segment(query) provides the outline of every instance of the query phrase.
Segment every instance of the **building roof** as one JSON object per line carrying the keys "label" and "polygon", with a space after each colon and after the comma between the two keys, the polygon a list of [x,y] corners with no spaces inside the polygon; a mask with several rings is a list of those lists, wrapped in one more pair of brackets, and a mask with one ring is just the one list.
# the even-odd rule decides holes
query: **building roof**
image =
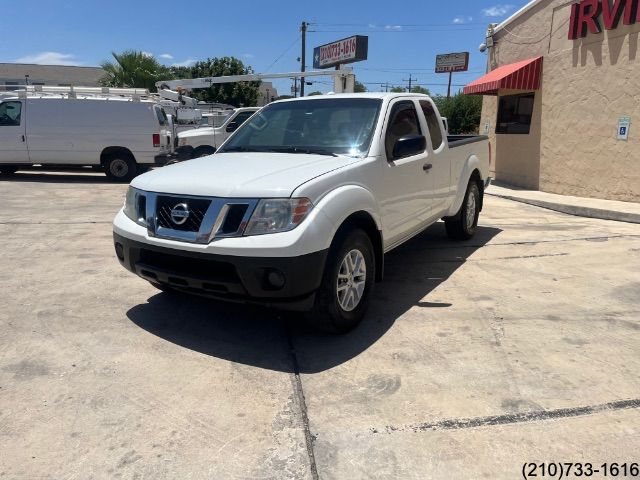
{"label": "building roof", "polygon": [[509,24],[536,6],[544,0],[533,0],[530,2],[501,23],[496,27],[494,28],[494,32],[496,33]]}

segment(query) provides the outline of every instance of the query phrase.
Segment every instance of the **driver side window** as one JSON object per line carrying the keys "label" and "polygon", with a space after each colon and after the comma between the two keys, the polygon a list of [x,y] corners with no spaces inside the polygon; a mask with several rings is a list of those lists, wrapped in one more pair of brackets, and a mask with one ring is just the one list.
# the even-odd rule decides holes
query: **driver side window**
{"label": "driver side window", "polygon": [[405,136],[413,134],[421,135],[418,117],[413,101],[402,101],[395,104],[392,109],[385,139],[385,148],[388,161],[393,159],[393,149],[398,139]]}
{"label": "driver side window", "polygon": [[0,104],[0,126],[20,126],[21,122],[21,114],[22,102],[12,101],[10,102],[4,102]]}

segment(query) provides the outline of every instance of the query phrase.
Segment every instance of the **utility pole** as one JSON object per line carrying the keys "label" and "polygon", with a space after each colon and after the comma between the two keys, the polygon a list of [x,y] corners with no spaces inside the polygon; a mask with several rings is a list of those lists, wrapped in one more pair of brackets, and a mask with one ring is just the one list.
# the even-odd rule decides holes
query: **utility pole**
{"label": "utility pole", "polygon": [[451,93],[452,75],[453,72],[449,72],[448,88],[447,93],[447,99],[450,99]]}
{"label": "utility pole", "polygon": [[[305,64],[306,60],[306,35],[308,23],[303,21],[301,25],[302,40],[301,65],[301,72],[305,72],[306,66]],[[300,86],[300,96],[304,98],[305,92],[305,77],[301,77]]]}
{"label": "utility pole", "polygon": [[404,79],[401,81],[406,82],[404,81],[408,82],[408,93],[411,93],[412,83],[413,80],[417,81],[417,79],[416,78],[412,78],[412,74],[410,74],[408,80]]}

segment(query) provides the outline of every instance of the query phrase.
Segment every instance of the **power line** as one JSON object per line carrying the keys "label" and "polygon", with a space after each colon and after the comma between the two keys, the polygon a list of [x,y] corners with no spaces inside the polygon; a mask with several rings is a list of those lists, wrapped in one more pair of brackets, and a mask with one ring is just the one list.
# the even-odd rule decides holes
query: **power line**
{"label": "power line", "polygon": [[488,24],[481,22],[457,23],[444,23],[436,24],[438,23],[426,24],[398,24],[392,23],[380,25],[369,23],[365,24],[349,23],[327,23],[319,22],[310,24],[325,27],[366,27],[374,29],[377,28],[388,28],[399,27],[404,28],[427,27],[442,27],[455,26],[453,27],[468,25],[481,25],[485,26]]}
{"label": "power line", "polygon": [[281,55],[277,57],[271,65],[265,69],[263,73],[268,73],[271,68],[281,60],[284,55],[288,53],[294,45],[296,45],[299,40],[300,42],[300,37],[296,36],[296,38],[285,50]]}

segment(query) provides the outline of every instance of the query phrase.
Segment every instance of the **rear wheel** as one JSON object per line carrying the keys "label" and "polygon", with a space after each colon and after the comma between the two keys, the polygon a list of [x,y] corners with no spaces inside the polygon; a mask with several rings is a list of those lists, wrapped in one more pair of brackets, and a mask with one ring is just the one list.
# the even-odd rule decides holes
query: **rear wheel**
{"label": "rear wheel", "polygon": [[472,238],[475,233],[477,226],[480,208],[480,192],[477,183],[472,180],[469,184],[461,207],[454,219],[450,220],[445,220],[445,226],[447,234],[451,239],[460,240],[466,240]]}
{"label": "rear wheel", "polygon": [[316,296],[314,308],[310,315],[312,322],[321,329],[335,333],[345,333],[356,327],[362,320],[367,310],[374,282],[375,272],[375,260],[372,243],[367,234],[359,228],[349,232],[339,240],[336,248],[332,247],[328,257],[321,286]]}
{"label": "rear wheel", "polygon": [[0,166],[0,173],[4,175],[11,175],[17,172],[18,171],[18,167],[10,166]]}
{"label": "rear wheel", "polygon": [[124,155],[112,155],[105,162],[105,172],[107,177],[111,180],[119,182],[127,182],[134,178],[136,174],[136,162],[131,158]]}

